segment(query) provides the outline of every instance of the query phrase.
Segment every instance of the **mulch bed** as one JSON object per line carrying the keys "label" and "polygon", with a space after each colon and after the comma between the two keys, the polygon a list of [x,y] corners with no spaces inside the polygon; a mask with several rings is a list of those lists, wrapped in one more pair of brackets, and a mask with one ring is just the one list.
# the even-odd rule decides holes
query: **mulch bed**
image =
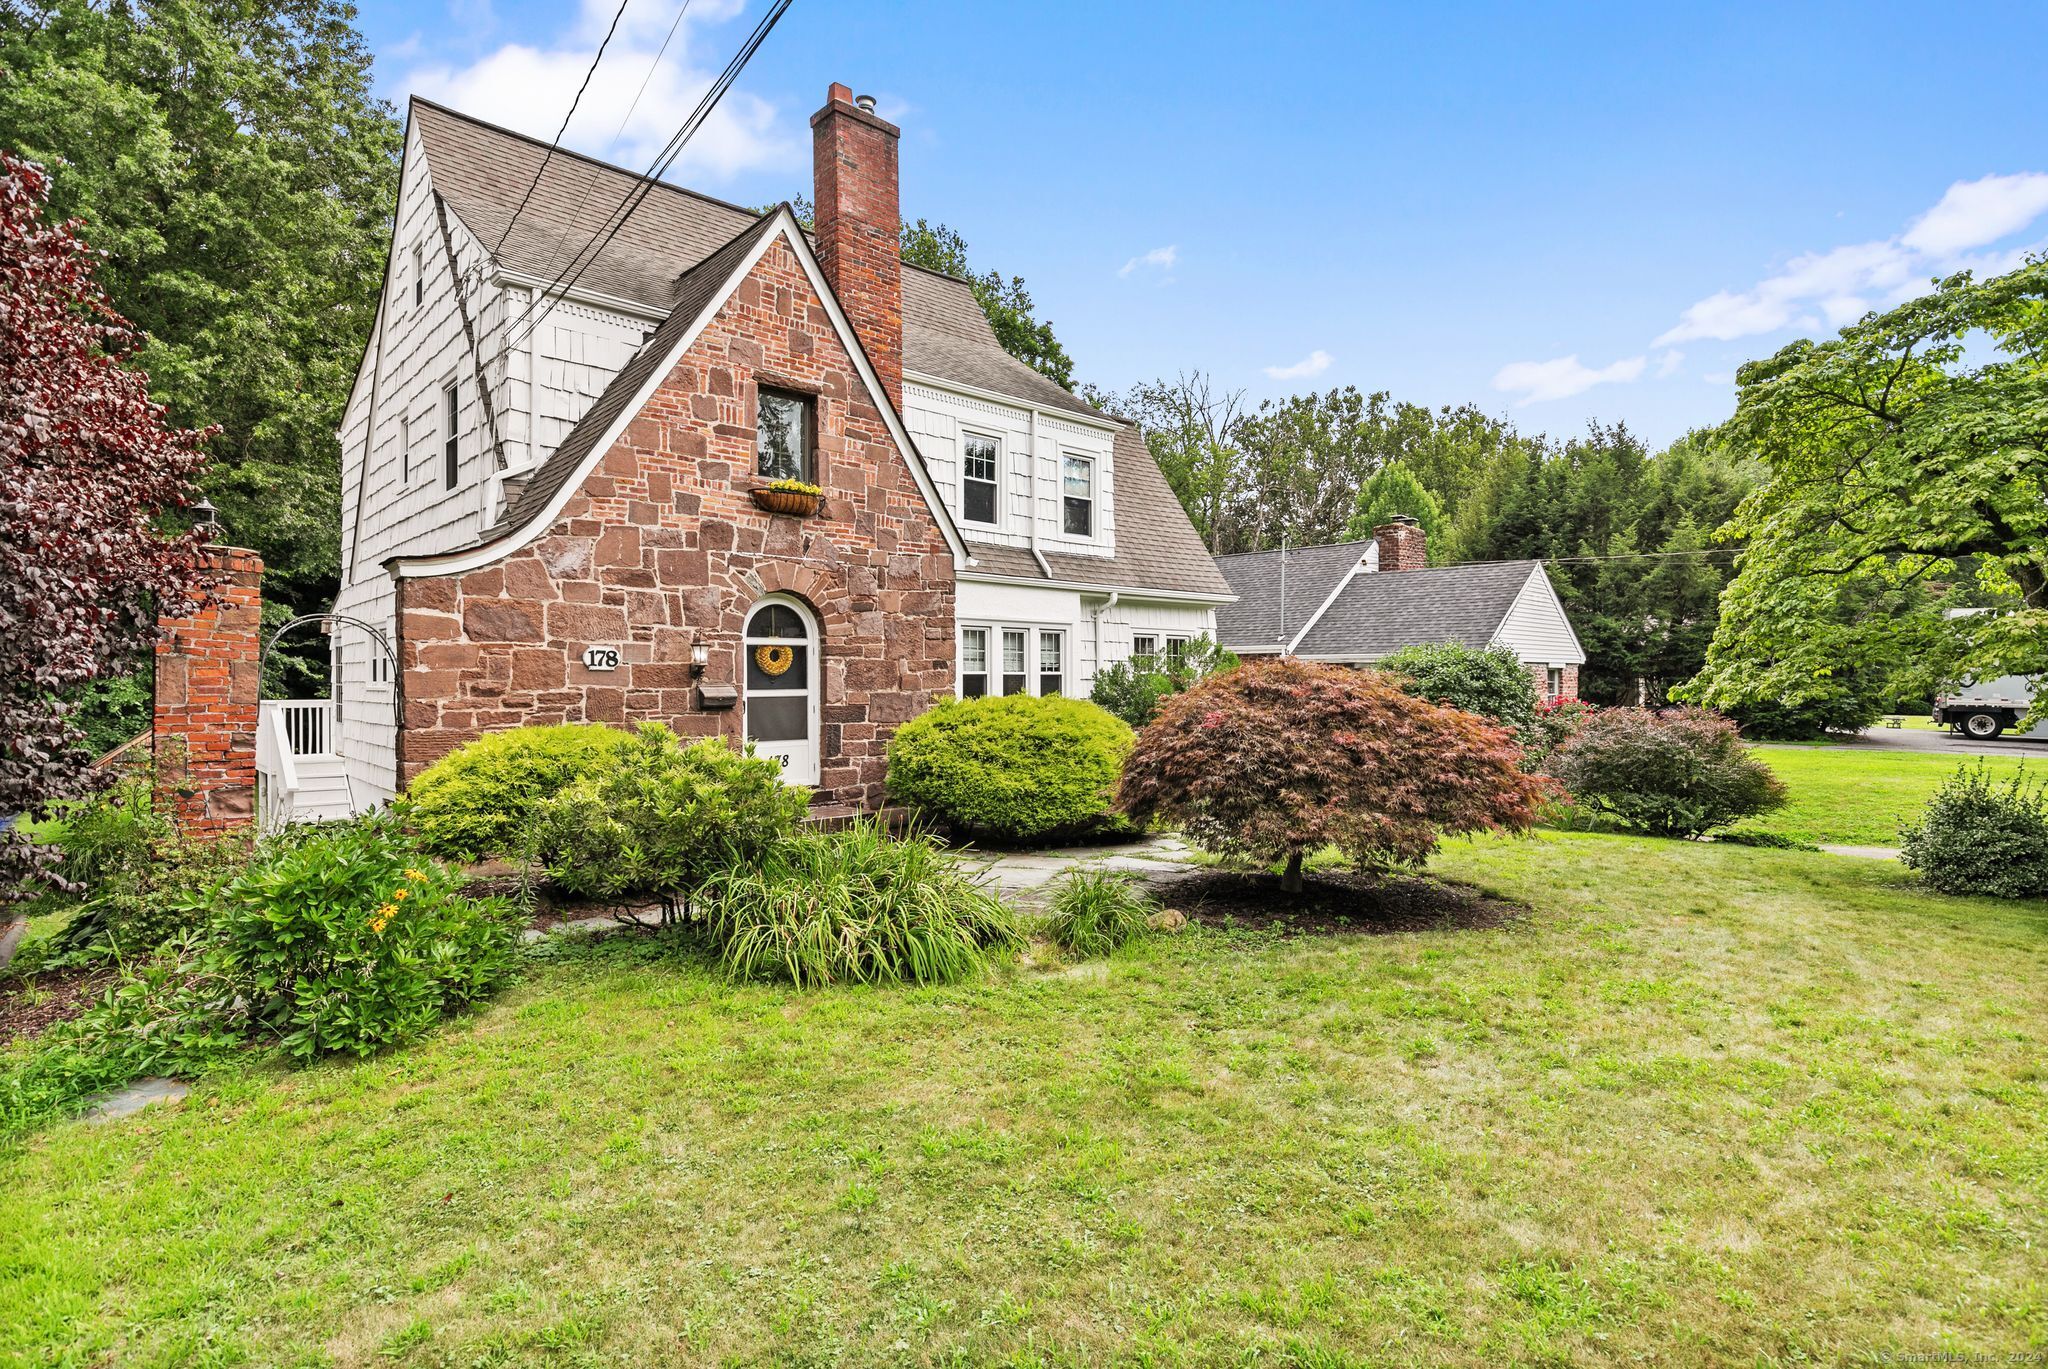
{"label": "mulch bed", "polygon": [[102,965],[50,972],[32,977],[0,980],[0,1046],[35,1037],[55,1023],[82,1014],[118,976],[116,971]]}
{"label": "mulch bed", "polygon": [[1460,931],[1498,928],[1524,915],[1526,908],[1487,895],[1469,886],[1427,878],[1371,876],[1338,872],[1306,875],[1302,894],[1284,893],[1278,875],[1219,872],[1178,879],[1161,892],[1162,901],[1203,925],[1270,930],[1285,936],[1381,934],[1424,931]]}

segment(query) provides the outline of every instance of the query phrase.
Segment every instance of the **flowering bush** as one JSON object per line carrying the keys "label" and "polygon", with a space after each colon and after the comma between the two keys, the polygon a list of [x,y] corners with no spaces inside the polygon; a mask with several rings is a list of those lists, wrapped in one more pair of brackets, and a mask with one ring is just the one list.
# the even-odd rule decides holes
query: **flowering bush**
{"label": "flowering bush", "polygon": [[247,1024],[275,1035],[287,1052],[301,1059],[342,1051],[363,1055],[423,1033],[444,1015],[479,1000],[512,973],[520,920],[510,904],[464,897],[458,876],[423,855],[389,818],[377,818],[288,833],[261,845],[254,860],[223,888],[204,963]]}
{"label": "flowering bush", "polygon": [[1546,770],[1569,790],[1576,804],[1609,816],[1627,828],[1656,835],[1693,837],[1784,804],[1786,790],[1769,769],[1751,754],[1731,722],[1710,710],[1690,707],[1661,713],[1635,708],[1613,708],[1592,713],[1577,733],[1557,746]]}
{"label": "flowering bush", "polygon": [[1387,674],[1283,658],[1249,663],[1171,699],[1139,736],[1119,788],[1119,802],[1133,819],[1175,822],[1196,844],[1227,858],[1260,865],[1286,861],[1285,889],[1300,891],[1303,855],[1330,843],[1368,869],[1421,864],[1444,833],[1529,828],[1547,786],[1519,768],[1520,751],[1511,732],[1474,716],[1414,698]]}

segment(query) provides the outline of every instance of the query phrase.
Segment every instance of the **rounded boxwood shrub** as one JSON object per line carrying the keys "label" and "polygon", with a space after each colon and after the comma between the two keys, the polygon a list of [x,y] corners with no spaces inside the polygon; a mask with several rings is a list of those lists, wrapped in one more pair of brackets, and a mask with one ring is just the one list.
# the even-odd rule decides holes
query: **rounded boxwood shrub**
{"label": "rounded boxwood shrub", "polygon": [[1057,836],[1085,835],[1115,825],[1110,798],[1134,735],[1127,724],[1091,702],[1070,698],[1017,695],[944,702],[898,728],[888,748],[888,794],[925,820],[942,824],[957,834],[1006,842],[1034,842]]}
{"label": "rounded boxwood shrub", "polygon": [[468,860],[524,853],[534,807],[582,777],[610,766],[633,745],[633,735],[600,723],[529,726],[486,735],[449,753],[410,783],[400,808],[425,850],[445,859]]}
{"label": "rounded boxwood shrub", "polygon": [[1742,742],[1734,723],[1711,711],[1690,706],[1661,713],[1637,708],[1609,708],[1589,715],[1579,730],[1556,748],[1546,766],[1547,773],[1565,786],[1575,804],[1609,817],[1625,828],[1654,835],[1694,838],[1721,826],[1782,806],[1787,795],[1781,782]]}
{"label": "rounded boxwood shrub", "polygon": [[1917,821],[1905,827],[1902,863],[1917,871],[1929,886],[1943,893],[2013,899],[2048,898],[2048,786],[2027,776],[2024,765],[2002,783],[1995,780],[1981,758],[1974,766],[1963,766],[1943,784]]}
{"label": "rounded boxwood shrub", "polygon": [[534,849],[556,886],[582,897],[611,898],[629,894],[688,895],[714,873],[731,867],[756,865],[776,843],[794,834],[807,812],[807,791],[784,784],[776,760],[736,752],[721,739],[705,739],[687,746],[665,725],[644,723],[602,770],[582,777],[533,807]]}

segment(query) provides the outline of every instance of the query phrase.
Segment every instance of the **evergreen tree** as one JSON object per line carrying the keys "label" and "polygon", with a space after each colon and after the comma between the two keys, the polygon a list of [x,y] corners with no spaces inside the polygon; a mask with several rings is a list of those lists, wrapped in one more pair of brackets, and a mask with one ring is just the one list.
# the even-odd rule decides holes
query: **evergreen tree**
{"label": "evergreen tree", "polygon": [[1426,535],[1432,564],[1443,564],[1445,519],[1436,499],[1411,472],[1403,462],[1396,461],[1381,468],[1360,487],[1355,511],[1344,535],[1352,540],[1371,537],[1374,529],[1403,514],[1416,519]]}

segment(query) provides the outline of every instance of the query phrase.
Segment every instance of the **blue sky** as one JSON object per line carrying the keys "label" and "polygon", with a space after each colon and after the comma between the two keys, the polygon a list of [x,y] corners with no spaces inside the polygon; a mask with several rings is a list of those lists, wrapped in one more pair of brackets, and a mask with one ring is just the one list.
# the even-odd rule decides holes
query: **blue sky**
{"label": "blue sky", "polygon": [[[1428,404],[1473,401],[1531,431],[1573,434],[1590,419],[1623,420],[1657,444],[1730,412],[1737,364],[1911,293],[1932,275],[1967,264],[1996,269],[2048,241],[2048,4],[1579,5],[843,4],[797,0],[672,179],[747,204],[809,192],[809,117],[833,79],[874,94],[903,131],[903,211],[960,229],[979,265],[1023,276],[1086,379],[1111,387],[1195,367],[1252,399],[1347,383]],[[551,5],[528,0],[365,0],[360,14],[385,96],[425,95],[551,137],[617,0]],[[652,64],[680,0],[633,0],[567,141],[578,149],[641,167],[754,24],[763,0],[693,0],[659,69]]]}

